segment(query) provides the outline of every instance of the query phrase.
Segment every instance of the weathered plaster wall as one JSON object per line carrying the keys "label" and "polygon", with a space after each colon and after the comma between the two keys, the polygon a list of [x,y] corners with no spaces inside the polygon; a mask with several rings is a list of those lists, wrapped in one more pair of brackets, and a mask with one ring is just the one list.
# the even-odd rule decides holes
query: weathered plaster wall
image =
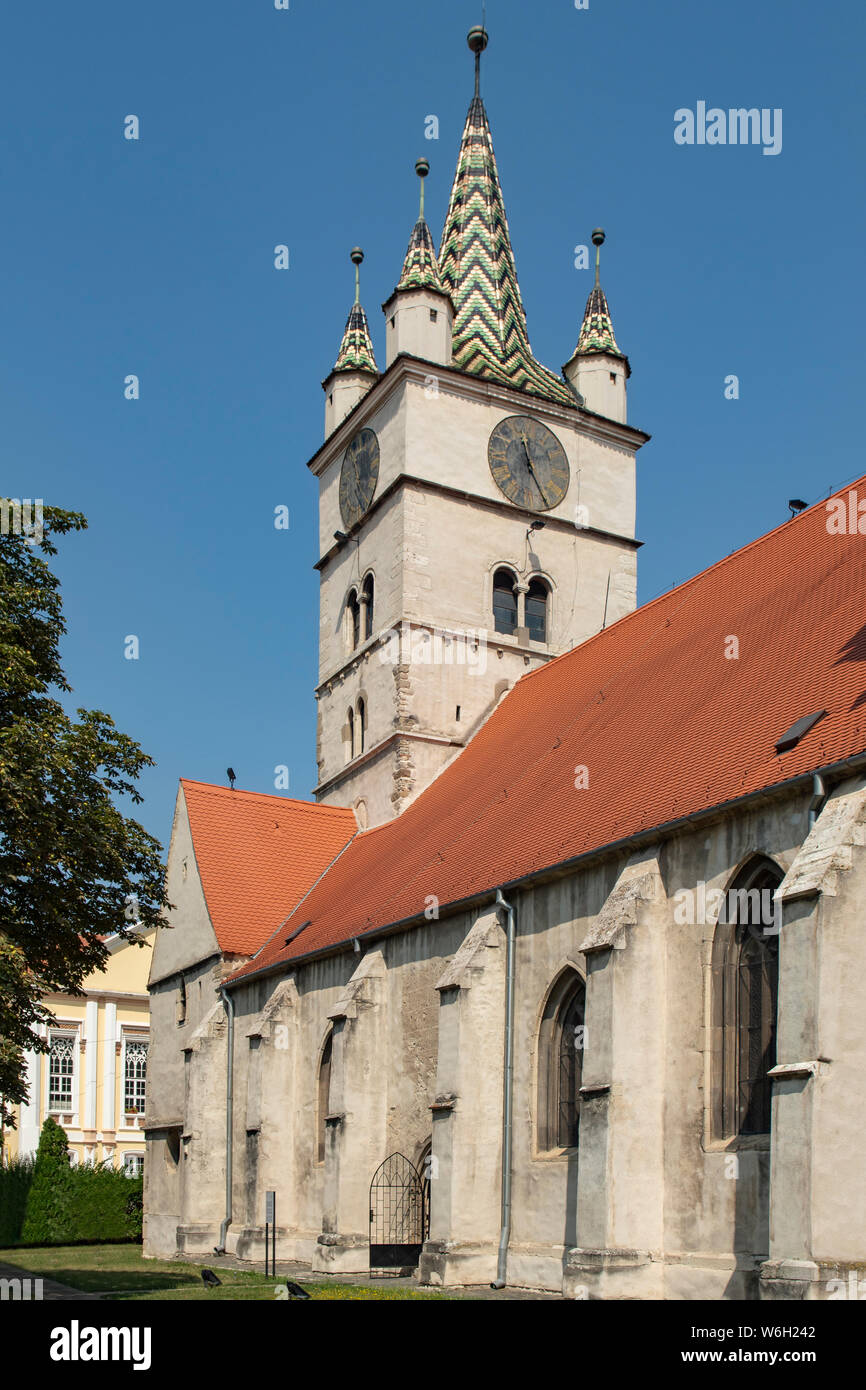
{"label": "weathered plaster wall", "polygon": [[[606,856],[554,879],[508,893],[517,914],[513,1217],[507,1274],[511,1281],[591,1297],[706,1298],[823,1297],[832,1273],[866,1261],[863,1178],[855,1158],[864,1105],[865,1028],[854,982],[865,965],[860,906],[866,886],[866,793],[860,783],[830,801],[807,843],[809,790],[765,800],[620,856]],[[432,1133],[431,1229],[420,1270],[431,1283],[487,1282],[495,1273],[499,1223],[505,979],[505,923],[490,904],[337,954],[237,990],[234,1214],[228,1247],[249,1258],[260,1256],[265,1190],[277,1191],[279,1254],[311,1260],[319,1270],[366,1270],[369,1184],[378,1163],[395,1150],[416,1162]],[[721,1138],[711,1130],[712,1057],[711,954],[719,894],[754,855],[768,856],[783,871],[778,1063],[812,1067],[775,1083],[772,1191],[766,1138]],[[587,999],[580,1151],[540,1151],[538,1128],[538,1027],[549,991],[564,969],[586,976]],[[187,1062],[185,1149],[212,1145],[211,1172],[184,1168],[184,1248],[212,1244],[220,1216],[218,1129],[224,1114],[225,1051],[218,1019],[202,1023]],[[334,1056],[325,1163],[318,1162],[317,1071],[323,1040],[333,1025]],[[169,1027],[157,992],[154,1034]]]}

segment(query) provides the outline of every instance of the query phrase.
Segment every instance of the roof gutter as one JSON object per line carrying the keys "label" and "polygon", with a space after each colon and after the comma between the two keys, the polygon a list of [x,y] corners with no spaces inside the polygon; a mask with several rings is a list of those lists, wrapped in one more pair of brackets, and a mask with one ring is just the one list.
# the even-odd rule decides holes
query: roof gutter
{"label": "roof gutter", "polygon": [[227,1231],[232,1219],[233,1151],[233,1079],[235,1010],[233,1000],[223,985],[219,991],[226,1011],[228,1023],[227,1032],[226,1100],[225,1162],[226,1181],[225,1214],[220,1226],[219,1243],[214,1249],[215,1254],[224,1255]]}
{"label": "roof gutter", "polygon": [[812,781],[812,795],[809,806],[809,816],[808,823],[810,832],[829,797],[829,792],[822,776],[815,772]]}
{"label": "roof gutter", "polygon": [[[846,771],[866,771],[866,749],[845,759],[728,800],[605,844],[505,882],[500,889],[487,889],[445,905],[450,916],[471,907],[495,901],[496,892],[523,889],[541,880],[560,875],[602,856],[630,851],[687,827],[695,827],[724,811],[733,810],[756,801],[809,786],[814,790],[816,777],[825,781],[839,782]],[[238,987],[271,974],[279,973],[350,948],[353,940],[366,941],[393,934],[429,920],[420,912],[403,919],[351,934],[345,939],[291,959],[273,962],[234,980],[226,980],[226,987]]]}
{"label": "roof gutter", "polygon": [[503,1112],[501,1152],[501,1226],[497,1262],[497,1276],[490,1286],[496,1290],[506,1287],[507,1260],[511,1229],[513,1110],[515,944],[516,921],[514,908],[505,898],[500,888],[496,890],[496,906],[506,912],[506,979]]}

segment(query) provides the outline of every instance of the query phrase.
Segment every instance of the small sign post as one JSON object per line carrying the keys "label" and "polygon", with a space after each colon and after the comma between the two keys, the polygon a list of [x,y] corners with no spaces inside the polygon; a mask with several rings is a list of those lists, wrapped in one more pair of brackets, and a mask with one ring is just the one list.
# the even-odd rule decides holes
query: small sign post
{"label": "small sign post", "polygon": [[266,1191],[265,1250],[265,1276],[268,1277],[269,1269],[269,1255],[270,1237],[272,1232],[273,1253],[271,1274],[276,1278],[276,1236],[275,1213],[275,1191]]}

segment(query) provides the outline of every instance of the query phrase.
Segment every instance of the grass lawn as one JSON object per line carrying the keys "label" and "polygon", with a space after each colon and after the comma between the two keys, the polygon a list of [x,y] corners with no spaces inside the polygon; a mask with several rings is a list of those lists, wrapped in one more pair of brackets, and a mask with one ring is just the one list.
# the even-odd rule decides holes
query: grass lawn
{"label": "grass lawn", "polygon": [[[281,1280],[269,1278],[266,1282],[262,1276],[256,1276],[255,1283],[229,1284],[227,1280],[237,1272],[226,1270],[224,1286],[214,1290],[205,1289],[199,1278],[198,1287],[188,1287],[162,1292],[120,1294],[119,1301],[259,1301],[276,1302]],[[412,1301],[449,1300],[447,1294],[389,1286],[386,1280],[380,1286],[304,1282],[304,1287],[313,1300],[370,1301],[391,1300]]]}
{"label": "grass lawn", "polygon": [[[171,1261],[144,1260],[139,1245],[97,1245],[91,1246],[44,1247],[0,1249],[0,1263],[10,1264],[89,1293],[112,1292],[122,1300],[221,1301],[277,1301],[275,1290],[285,1281],[279,1277],[266,1279],[260,1271],[244,1271],[226,1268],[219,1271],[222,1287],[212,1290],[205,1288],[201,1280],[201,1265]],[[324,1300],[449,1300],[448,1294],[410,1289],[384,1281],[370,1285],[351,1285],[326,1281],[304,1284],[312,1298]]]}

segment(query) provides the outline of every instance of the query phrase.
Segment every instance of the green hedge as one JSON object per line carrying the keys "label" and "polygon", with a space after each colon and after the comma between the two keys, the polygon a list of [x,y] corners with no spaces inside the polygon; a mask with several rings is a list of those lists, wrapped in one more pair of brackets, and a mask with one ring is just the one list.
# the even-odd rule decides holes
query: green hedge
{"label": "green hedge", "polygon": [[65,1132],[50,1117],[45,1121],[35,1159],[25,1159],[0,1170],[0,1245],[47,1245],[141,1241],[143,1178],[129,1178],[124,1171],[105,1163],[75,1167],[70,1166]]}
{"label": "green hedge", "polygon": [[35,1158],[31,1156],[18,1160],[13,1160],[8,1167],[0,1167],[0,1247],[13,1246],[18,1242],[23,1225],[28,1197],[32,1182],[35,1166]]}

